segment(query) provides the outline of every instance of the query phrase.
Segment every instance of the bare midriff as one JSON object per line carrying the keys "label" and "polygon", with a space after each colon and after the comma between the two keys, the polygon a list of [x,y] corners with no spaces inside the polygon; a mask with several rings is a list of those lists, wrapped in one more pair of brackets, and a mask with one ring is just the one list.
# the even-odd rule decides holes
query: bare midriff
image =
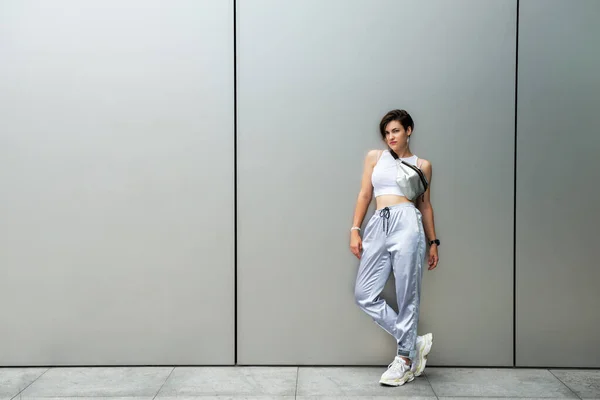
{"label": "bare midriff", "polygon": [[412,202],[404,196],[394,195],[381,195],[376,198],[376,207],[378,210],[386,207],[390,207],[397,204],[403,203]]}

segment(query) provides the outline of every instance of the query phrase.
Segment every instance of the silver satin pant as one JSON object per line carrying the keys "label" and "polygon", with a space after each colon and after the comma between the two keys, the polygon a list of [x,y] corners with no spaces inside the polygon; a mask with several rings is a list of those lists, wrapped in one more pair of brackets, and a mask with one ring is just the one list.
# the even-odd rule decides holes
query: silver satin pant
{"label": "silver satin pant", "polygon": [[[416,354],[416,344],[421,285],[426,248],[426,243],[421,212],[411,203],[402,203],[375,211],[364,230],[363,239],[363,249],[355,285],[355,299],[360,308],[365,312],[381,327],[395,338],[397,342],[398,355],[413,359]],[[397,314],[380,295],[392,271],[394,275],[398,309]]]}

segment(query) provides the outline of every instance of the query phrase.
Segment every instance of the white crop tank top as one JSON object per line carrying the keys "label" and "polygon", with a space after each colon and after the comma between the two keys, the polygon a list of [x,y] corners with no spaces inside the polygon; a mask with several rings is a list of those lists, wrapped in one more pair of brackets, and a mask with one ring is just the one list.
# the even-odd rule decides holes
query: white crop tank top
{"label": "white crop tank top", "polygon": [[[397,170],[396,161],[389,151],[390,150],[384,150],[373,169],[371,180],[375,197],[389,194],[394,195],[405,196],[396,182]],[[400,159],[413,165],[417,166],[418,158],[415,154],[413,156]]]}

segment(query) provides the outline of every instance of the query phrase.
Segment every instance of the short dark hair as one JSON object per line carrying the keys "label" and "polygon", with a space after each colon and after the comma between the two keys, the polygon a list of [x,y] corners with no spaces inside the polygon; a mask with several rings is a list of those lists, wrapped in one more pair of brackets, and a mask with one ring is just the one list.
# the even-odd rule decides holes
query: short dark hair
{"label": "short dark hair", "polygon": [[414,130],[414,122],[412,118],[408,112],[404,110],[400,110],[396,109],[388,112],[382,119],[380,123],[380,133],[385,140],[386,135],[385,128],[390,122],[394,121],[398,121],[403,127],[406,131],[409,126],[413,132]]}

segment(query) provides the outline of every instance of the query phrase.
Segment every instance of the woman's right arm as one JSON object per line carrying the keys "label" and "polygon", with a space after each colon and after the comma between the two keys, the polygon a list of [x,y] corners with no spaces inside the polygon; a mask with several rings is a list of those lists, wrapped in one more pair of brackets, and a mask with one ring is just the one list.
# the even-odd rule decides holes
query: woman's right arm
{"label": "woman's right arm", "polygon": [[[361,183],[361,188],[357,200],[353,220],[353,227],[361,227],[365,215],[372,198],[373,189],[371,181],[371,176],[379,154],[379,150],[370,150],[365,158],[362,178]],[[362,240],[358,230],[351,230],[350,247],[353,254],[360,259],[362,250]]]}

